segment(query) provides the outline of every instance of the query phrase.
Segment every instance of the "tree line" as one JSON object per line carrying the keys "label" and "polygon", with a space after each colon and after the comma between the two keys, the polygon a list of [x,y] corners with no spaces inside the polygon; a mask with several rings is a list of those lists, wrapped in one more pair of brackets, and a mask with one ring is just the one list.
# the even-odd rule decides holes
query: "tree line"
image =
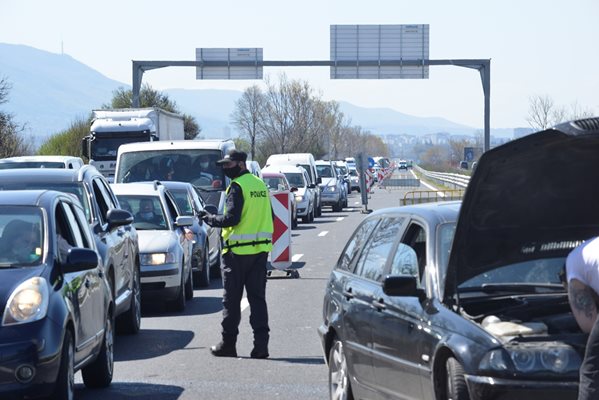
{"label": "tree line", "polygon": [[351,125],[351,120],[340,111],[339,103],[332,101],[325,101],[306,81],[296,80],[288,80],[285,75],[280,75],[277,83],[267,78],[264,91],[257,84],[246,88],[236,103],[230,119],[241,135],[237,142],[238,146],[247,151],[253,159],[263,164],[270,154],[287,153],[311,153],[317,158],[336,160],[356,155],[359,151],[374,156],[389,156],[388,147],[381,138],[360,127]]}

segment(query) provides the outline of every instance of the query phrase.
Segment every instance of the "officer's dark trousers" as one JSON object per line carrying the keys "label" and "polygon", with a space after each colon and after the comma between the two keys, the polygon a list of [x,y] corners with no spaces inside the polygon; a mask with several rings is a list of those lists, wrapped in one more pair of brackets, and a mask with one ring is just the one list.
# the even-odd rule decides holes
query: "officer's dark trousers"
{"label": "officer's dark trousers", "polygon": [[222,256],[222,275],[224,291],[223,296],[223,311],[222,332],[223,342],[228,345],[235,345],[238,333],[238,328],[241,317],[240,305],[245,287],[250,308],[250,322],[254,335],[254,348],[261,350],[267,349],[269,338],[268,315],[265,297],[266,279],[266,268],[268,253],[265,252],[253,255],[237,255],[229,251]]}
{"label": "officer's dark trousers", "polygon": [[588,338],[584,359],[580,368],[580,380],[578,400],[584,400],[599,399],[599,317],[596,321]]}

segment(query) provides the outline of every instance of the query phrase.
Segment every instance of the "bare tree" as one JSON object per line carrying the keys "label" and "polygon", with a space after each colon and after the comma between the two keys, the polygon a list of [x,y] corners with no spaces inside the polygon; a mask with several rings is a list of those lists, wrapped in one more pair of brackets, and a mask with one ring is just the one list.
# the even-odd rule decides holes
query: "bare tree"
{"label": "bare tree", "polygon": [[544,130],[550,127],[565,121],[591,117],[595,114],[588,108],[583,108],[576,102],[572,103],[569,109],[563,106],[556,105],[553,99],[547,95],[537,95],[530,98],[529,103],[529,108],[527,121],[532,128],[536,130]]}
{"label": "bare tree", "polygon": [[240,99],[237,100],[234,111],[231,116],[233,124],[237,127],[244,137],[249,138],[250,148],[250,152],[252,159],[256,159],[256,144],[261,132],[261,121],[264,110],[265,100],[264,95],[257,84],[245,89]]}
{"label": "bare tree", "polygon": [[529,108],[527,121],[531,127],[536,130],[544,130],[553,125],[556,111],[553,99],[547,95],[534,95],[529,100]]}
{"label": "bare tree", "polygon": [[[0,158],[30,154],[32,153],[33,145],[31,138],[27,140],[23,137],[25,126],[16,123],[12,114],[0,110]],[[4,76],[0,80],[0,105],[8,102],[10,90],[12,87],[9,81]]]}

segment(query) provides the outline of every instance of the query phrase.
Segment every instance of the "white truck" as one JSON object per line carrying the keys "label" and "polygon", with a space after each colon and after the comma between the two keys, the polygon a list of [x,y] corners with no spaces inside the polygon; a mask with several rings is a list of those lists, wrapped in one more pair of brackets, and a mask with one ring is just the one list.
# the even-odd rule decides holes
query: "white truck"
{"label": "white truck", "polygon": [[119,146],[126,143],[174,140],[184,140],[184,120],[183,116],[154,107],[147,108],[101,109],[92,111],[92,121],[89,135],[82,139],[82,154],[89,159],[89,163],[97,168],[109,181],[113,181],[116,164],[117,154]]}

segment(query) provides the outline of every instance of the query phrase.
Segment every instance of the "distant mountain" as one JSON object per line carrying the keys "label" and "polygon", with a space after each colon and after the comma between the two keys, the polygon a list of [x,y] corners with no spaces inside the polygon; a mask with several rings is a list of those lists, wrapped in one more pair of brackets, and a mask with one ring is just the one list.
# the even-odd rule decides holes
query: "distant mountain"
{"label": "distant mountain", "polygon": [[67,55],[55,54],[25,46],[0,43],[0,76],[6,78],[12,86],[7,103],[1,107],[14,114],[18,122],[26,122],[31,133],[37,137],[45,137],[68,127],[76,117],[87,117],[92,109],[110,101],[113,91],[124,84],[110,79]]}
{"label": "distant mountain", "polygon": [[[18,122],[27,124],[28,132],[34,136],[38,144],[50,135],[66,129],[77,118],[86,118],[91,110],[111,101],[113,91],[121,87],[131,88],[128,84],[109,79],[100,73],[67,55],[51,53],[26,46],[0,43],[0,76],[6,78],[12,85],[7,103],[0,106],[4,110],[13,113]],[[170,89],[164,91],[179,107],[181,111],[195,117],[202,128],[203,135],[210,138],[227,137],[236,137],[237,134],[230,123],[230,116],[238,99],[241,95],[241,91],[225,90],[198,90]],[[350,118],[352,123],[377,134],[392,134],[396,133],[419,134],[442,132],[457,134],[472,134],[476,129],[439,118],[424,118],[407,115],[391,109],[359,107],[346,102],[340,102],[341,110]]]}
{"label": "distant mountain", "polygon": [[353,104],[341,101],[340,107],[344,114],[352,118],[352,125],[359,125],[377,134],[409,134],[416,135],[443,132],[454,134],[466,134],[470,135],[475,133],[475,128],[455,123],[442,118],[434,117],[427,118],[411,116],[388,108],[366,108],[353,105]]}

